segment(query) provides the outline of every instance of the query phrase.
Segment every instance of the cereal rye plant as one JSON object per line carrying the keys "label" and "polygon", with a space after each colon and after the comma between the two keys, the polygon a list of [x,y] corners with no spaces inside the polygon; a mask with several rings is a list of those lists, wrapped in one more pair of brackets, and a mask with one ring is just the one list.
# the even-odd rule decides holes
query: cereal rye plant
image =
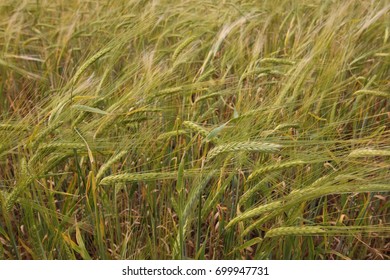
{"label": "cereal rye plant", "polygon": [[95,1],[55,0],[51,1],[3,0],[0,4],[0,259],[389,259],[390,239],[389,203],[390,181],[390,10],[389,1],[252,0],[240,1],[233,0]]}

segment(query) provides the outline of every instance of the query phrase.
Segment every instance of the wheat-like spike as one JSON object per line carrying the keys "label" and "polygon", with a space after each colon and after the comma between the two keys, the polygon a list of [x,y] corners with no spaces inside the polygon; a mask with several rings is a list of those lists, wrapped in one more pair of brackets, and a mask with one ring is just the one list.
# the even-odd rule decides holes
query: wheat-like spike
{"label": "wheat-like spike", "polygon": [[366,185],[331,185],[322,187],[306,188],[298,190],[293,191],[285,197],[279,200],[263,205],[251,210],[245,212],[231,220],[225,228],[228,228],[241,221],[261,215],[279,208],[287,209],[292,207],[297,204],[302,203],[302,202],[315,199],[325,195],[334,194],[351,193],[374,192],[386,192],[390,191],[390,184],[368,184]]}
{"label": "wheat-like spike", "polygon": [[285,73],[278,70],[271,70],[267,73],[258,75],[258,77],[267,76],[265,75],[270,74],[276,76],[283,76],[287,75]]}
{"label": "wheat-like spike", "polygon": [[202,181],[197,184],[195,188],[191,189],[191,191],[187,200],[185,208],[183,212],[183,216],[182,217],[186,223],[186,221],[195,203],[202,191],[211,179],[216,173],[216,169],[209,172],[209,173]]}
{"label": "wheat-like spike", "polygon": [[295,65],[295,62],[291,60],[278,58],[264,58],[260,60],[260,63],[269,63],[277,65]]}
{"label": "wheat-like spike", "polygon": [[55,150],[55,148],[48,148],[46,147],[45,149],[41,148],[38,149],[35,153],[30,159],[28,164],[31,166],[35,165],[37,161],[41,160],[51,152]]}
{"label": "wheat-like spike", "polygon": [[218,97],[224,94],[223,92],[216,92],[212,93],[200,96],[200,97],[195,100],[195,103],[197,103],[203,100],[215,97]]}
{"label": "wheat-like spike", "polygon": [[348,235],[352,233],[373,233],[371,232],[380,233],[388,233],[390,232],[390,228],[389,226],[385,226],[382,224],[378,224],[380,225],[359,226],[322,226],[322,228],[333,234],[348,234]]}
{"label": "wheat-like spike", "polygon": [[[270,219],[271,219],[283,212],[284,208],[283,207],[279,207],[279,209],[277,208],[272,209],[272,213],[271,211],[266,211],[268,215],[263,215],[260,219],[255,222],[251,224],[242,232],[242,236],[244,236],[248,234],[254,229],[258,227],[263,224]],[[331,182],[326,182],[326,180],[330,180],[330,175],[326,175],[322,177],[321,177],[313,182],[307,189],[310,190],[314,189],[314,187],[318,187],[321,183],[324,187],[325,186]],[[248,190],[241,198],[239,204],[244,204],[249,197],[250,196],[246,197],[246,195],[249,191]],[[292,191],[291,194],[296,193],[299,191],[299,196],[306,188],[305,189]],[[260,183],[250,190],[252,190],[258,191],[257,190],[257,186],[262,184],[260,184]]]}
{"label": "wheat-like spike", "polygon": [[97,60],[107,53],[113,49],[112,47],[108,47],[106,48],[101,50],[91,57],[78,69],[73,78],[73,84],[77,83],[78,80],[84,71],[92,64]]}
{"label": "wheat-like spike", "polygon": [[57,155],[52,158],[50,158],[44,166],[42,170],[41,174],[46,174],[61,163],[63,161],[72,155],[73,154],[59,154],[61,155]]}
{"label": "wheat-like spike", "polygon": [[281,227],[269,230],[266,234],[264,238],[268,238],[289,235],[333,235],[335,234],[340,235],[345,234],[349,235],[352,233],[370,233],[374,232],[379,233],[390,233],[390,227],[382,226],[302,226],[300,227]]}
{"label": "wheat-like spike", "polygon": [[28,131],[30,127],[19,124],[0,124],[0,132],[1,130],[8,131],[12,131],[19,130]]}
{"label": "wheat-like spike", "polygon": [[253,230],[262,226],[266,221],[275,217],[283,213],[283,211],[278,209],[271,212],[268,212],[267,215],[262,216],[261,218],[256,221],[251,223],[241,234],[241,236],[245,236],[247,235]]}
{"label": "wheat-like spike", "polygon": [[174,62],[183,50],[185,48],[198,37],[196,36],[192,36],[186,39],[177,47],[172,56],[172,59]]}
{"label": "wheat-like spike", "polygon": [[59,148],[60,149],[66,150],[79,149],[84,149],[85,151],[86,147],[85,144],[77,143],[76,143],[56,142],[58,143],[51,143],[43,145],[40,146],[37,151],[31,159],[30,158],[29,164],[30,166],[35,164],[37,160],[40,160],[51,152]]}
{"label": "wheat-like spike", "polygon": [[265,182],[266,182],[270,179],[266,177],[263,179],[254,186],[249,189],[240,197],[239,201],[239,205],[242,205],[246,203],[251,196],[252,198],[254,194],[263,188]]}
{"label": "wheat-like spike", "polygon": [[47,259],[46,254],[42,246],[42,242],[40,237],[39,234],[39,230],[36,225],[33,225],[31,230],[31,234],[30,235],[32,240],[32,244],[34,248],[34,252],[37,254],[37,258],[42,260],[43,259]]}
{"label": "wheat-like spike", "polygon": [[116,162],[121,158],[129,152],[126,150],[122,150],[124,151],[121,151],[117,154],[111,157],[106,163],[101,166],[96,176],[96,181],[98,182],[100,179],[109,168]]}
{"label": "wheat-like spike", "polygon": [[[96,130],[94,137],[95,138],[99,136],[103,133],[107,131],[110,126],[118,119],[120,115],[107,115]],[[140,113],[155,112],[161,112],[161,109],[153,108],[139,108],[130,111],[124,114],[124,115],[128,117],[129,116]],[[137,121],[141,121],[146,120],[140,117],[139,117],[132,120]]]}
{"label": "wheat-like spike", "polygon": [[289,208],[299,203],[321,197],[322,196],[332,194],[352,193],[375,192],[383,192],[390,191],[390,185],[386,184],[372,184],[362,185],[354,184],[356,185],[348,184],[343,185],[325,185],[321,187],[310,187],[292,191],[291,193],[282,199],[284,203],[283,207]]}
{"label": "wheat-like spike", "polygon": [[343,185],[325,185],[321,187],[307,188],[292,191],[290,194],[283,198],[284,202],[283,206],[287,208],[291,207],[296,204],[305,201],[314,199],[325,195],[334,194],[351,193],[374,192],[383,192],[390,191],[390,185],[384,184],[377,184],[357,185],[359,184],[352,185],[347,184]]}
{"label": "wheat-like spike", "polygon": [[64,252],[65,252],[66,259],[69,260],[75,260],[75,258],[74,254],[73,254],[68,246],[65,241],[64,242],[62,238],[61,240],[62,246],[60,247],[62,247]]}
{"label": "wheat-like spike", "polygon": [[254,76],[261,77],[261,76],[269,74],[272,70],[273,72],[273,68],[267,67],[258,67],[246,72],[241,75],[240,80],[241,81],[242,81],[248,77]]}
{"label": "wheat-like spike", "polygon": [[[207,215],[209,215],[209,214],[211,210],[217,203],[221,198],[225,192],[227,188],[231,186],[232,179],[233,181],[234,179],[235,173],[231,172],[228,177],[229,178],[224,179],[222,185],[219,187],[214,195],[210,194],[202,207],[201,215],[203,219],[206,219]],[[222,169],[220,173],[223,173]],[[220,181],[221,183],[221,178]]]}
{"label": "wheat-like spike", "polygon": [[274,68],[270,67],[256,67],[258,68],[254,68],[254,69],[243,74],[240,78],[242,80],[249,76],[255,75],[257,76],[261,74],[268,74],[275,70]]}
{"label": "wheat-like spike", "polygon": [[245,151],[252,152],[264,152],[268,153],[275,152],[279,151],[282,146],[278,144],[259,142],[251,142],[247,141],[249,142],[234,142],[226,144],[220,145],[210,150],[207,156],[208,160],[210,160],[218,155],[222,153],[231,152]]}
{"label": "wheat-like spike", "polygon": [[237,223],[244,220],[263,214],[263,213],[273,211],[284,206],[282,201],[275,201],[264,205],[262,205],[256,208],[245,212],[231,220],[226,227],[228,228]]}
{"label": "wheat-like spike", "polygon": [[107,128],[111,126],[118,117],[118,115],[106,115],[108,116],[104,116],[104,117],[101,122],[101,123],[98,128],[97,128],[93,137],[94,139],[102,134],[102,133],[107,131],[108,130]]}
{"label": "wheat-like spike", "polygon": [[127,116],[128,116],[138,113],[156,112],[161,112],[162,110],[163,109],[155,108],[149,108],[145,107],[147,108],[140,108],[132,110],[124,114]]}
{"label": "wheat-like spike", "polygon": [[366,157],[385,156],[390,156],[390,150],[386,150],[370,149],[356,149],[358,150],[353,150],[348,156],[348,157],[353,158]]}
{"label": "wheat-like spike", "polygon": [[39,150],[54,149],[60,148],[61,149],[86,149],[85,144],[81,143],[76,143],[58,142],[54,142],[56,143],[51,143],[43,145],[39,148]]}
{"label": "wheat-like spike", "polygon": [[[271,219],[280,214],[284,210],[283,207],[278,208],[280,209],[274,208],[271,213],[271,211],[267,211],[267,215],[263,215],[260,219],[255,222],[251,224],[242,232],[242,236],[244,236],[248,234],[254,229],[260,226],[270,219]],[[321,184],[325,186],[326,180],[329,180],[330,176],[328,175],[324,175],[326,176],[321,177],[313,182],[308,188],[309,190],[312,188],[316,187]],[[249,197],[250,197],[248,193],[252,190],[257,191],[261,186],[261,181],[260,183],[244,194],[240,199],[239,204],[244,204]],[[297,190],[296,190],[291,193],[293,193],[297,192]]]}
{"label": "wheat-like spike", "polygon": [[202,136],[206,138],[209,132],[205,129],[199,125],[193,122],[189,121],[185,121],[183,122],[183,126],[184,126],[195,132],[199,133]]}
{"label": "wheat-like spike", "polygon": [[390,93],[374,90],[368,90],[363,89],[361,90],[355,91],[353,95],[370,95],[377,96],[381,97],[390,98]]}
{"label": "wheat-like spike", "polygon": [[268,238],[281,236],[290,235],[320,235],[325,234],[328,232],[322,228],[318,226],[303,226],[301,227],[281,227],[269,230],[266,234],[264,238]]}
{"label": "wheat-like spike", "polygon": [[[120,182],[129,182],[146,181],[165,180],[172,179],[176,179],[177,177],[177,173],[176,171],[174,172],[161,172],[139,173],[127,173],[116,175],[107,176],[100,181],[100,185],[109,185],[114,184]],[[184,172],[184,176],[191,176],[199,174],[200,170],[189,170]]]}
{"label": "wheat-like spike", "polygon": [[217,37],[217,39],[213,45],[204,61],[196,76],[199,77],[203,73],[210,61],[217,53],[222,43],[225,39],[228,34],[233,30],[246,22],[248,18],[244,16],[233,22],[231,24],[225,25],[223,27],[219,33]]}
{"label": "wheat-like spike", "polygon": [[298,165],[302,165],[306,163],[308,163],[307,162],[300,160],[295,160],[297,161],[293,161],[277,164],[271,165],[259,168],[252,172],[248,177],[247,182],[249,182],[257,178],[261,174],[273,171],[282,169],[287,168]]}
{"label": "wheat-like spike", "polygon": [[185,88],[182,86],[177,86],[179,87],[168,88],[161,90],[158,92],[157,96],[161,96],[170,94],[178,92],[183,90]]}
{"label": "wheat-like spike", "polygon": [[325,185],[326,181],[326,180],[330,180],[334,177],[333,174],[328,174],[326,175],[325,175],[315,180],[309,187],[310,188],[316,187],[321,184]]}
{"label": "wheat-like spike", "polygon": [[33,176],[29,174],[26,161],[23,159],[21,162],[21,167],[20,178],[17,183],[16,185],[11,192],[6,198],[5,205],[5,209],[8,214],[12,209],[15,203],[19,197],[33,180]]}
{"label": "wheat-like spike", "polygon": [[163,140],[168,138],[175,137],[180,135],[184,135],[188,133],[188,131],[184,130],[173,130],[175,131],[170,131],[159,135],[157,139],[158,140]]}
{"label": "wheat-like spike", "polygon": [[[192,189],[190,193],[183,211],[182,212],[178,214],[182,225],[182,231],[184,235],[186,233],[187,227],[189,223],[189,219],[188,218],[193,207],[197,199],[201,193],[204,188],[217,171],[213,170],[209,172],[208,176],[203,179],[194,189]],[[180,233],[178,233],[174,246],[173,251],[177,254],[180,247],[180,239],[181,241]]]}
{"label": "wheat-like spike", "polygon": [[31,147],[32,149],[36,149],[40,143],[41,143],[44,138],[55,130],[63,124],[63,121],[59,121],[59,122],[52,124],[45,129],[37,135],[33,141],[32,140]]}
{"label": "wheat-like spike", "polygon": [[4,191],[0,190],[0,209],[3,209],[3,205],[5,205],[5,203],[7,196],[8,195],[6,191]]}

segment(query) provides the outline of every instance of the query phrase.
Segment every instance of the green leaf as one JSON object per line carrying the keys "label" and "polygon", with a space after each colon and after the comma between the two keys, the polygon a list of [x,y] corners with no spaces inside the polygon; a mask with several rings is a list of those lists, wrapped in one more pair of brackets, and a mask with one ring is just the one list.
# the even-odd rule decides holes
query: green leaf
{"label": "green leaf", "polygon": [[72,108],[74,108],[78,110],[88,112],[95,113],[99,114],[108,115],[108,113],[100,109],[91,107],[84,105],[73,105]]}
{"label": "green leaf", "polygon": [[257,238],[254,238],[246,242],[237,248],[235,249],[237,250],[241,250],[245,249],[254,245],[262,242],[263,240],[263,239],[259,237],[255,237]]}
{"label": "green leaf", "polygon": [[205,140],[207,141],[211,141],[213,138],[217,137],[217,136],[227,125],[227,123],[225,123],[221,125],[214,129],[210,131]]}
{"label": "green leaf", "polygon": [[91,260],[91,258],[87,250],[86,249],[85,244],[82,237],[80,230],[77,224],[76,225],[76,239],[80,255],[81,255],[83,259],[87,260]]}

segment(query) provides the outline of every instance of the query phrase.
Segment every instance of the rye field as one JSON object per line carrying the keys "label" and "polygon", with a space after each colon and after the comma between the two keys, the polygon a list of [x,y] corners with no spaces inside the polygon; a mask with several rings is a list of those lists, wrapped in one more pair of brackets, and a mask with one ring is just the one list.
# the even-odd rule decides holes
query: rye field
{"label": "rye field", "polygon": [[317,259],[390,259],[390,0],[316,0],[117,0],[1,0],[0,5],[0,259]]}

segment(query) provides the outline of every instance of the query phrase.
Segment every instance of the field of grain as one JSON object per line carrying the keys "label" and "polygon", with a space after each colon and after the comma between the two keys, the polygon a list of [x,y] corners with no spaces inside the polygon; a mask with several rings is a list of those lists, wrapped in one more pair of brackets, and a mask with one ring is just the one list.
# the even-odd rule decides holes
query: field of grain
{"label": "field of grain", "polygon": [[386,0],[371,1],[337,0],[116,0],[1,0],[0,5],[0,259],[390,259],[390,2]]}

